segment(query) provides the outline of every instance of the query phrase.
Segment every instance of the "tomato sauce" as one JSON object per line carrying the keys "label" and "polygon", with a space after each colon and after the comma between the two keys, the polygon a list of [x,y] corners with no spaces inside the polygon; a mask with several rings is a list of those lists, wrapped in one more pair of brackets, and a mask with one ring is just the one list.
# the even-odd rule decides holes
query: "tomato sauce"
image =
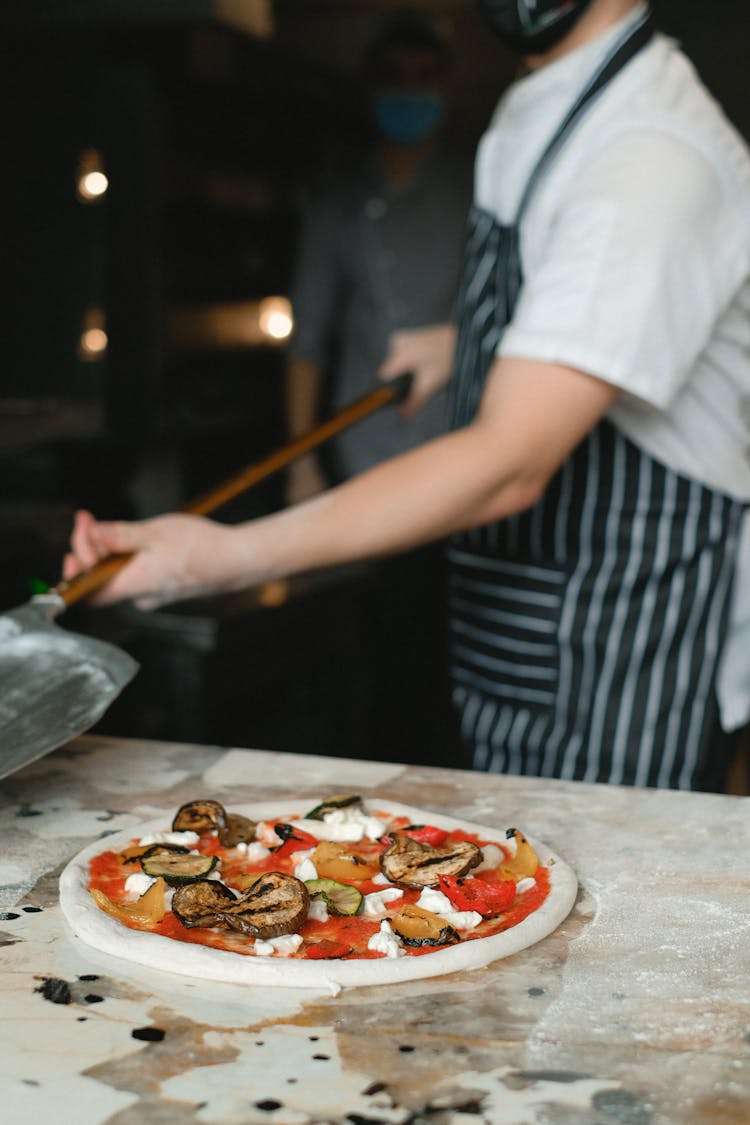
{"label": "tomato sauce", "polygon": [[[298,932],[306,942],[293,957],[304,958],[308,947],[315,943],[322,943],[321,952],[328,950],[342,959],[379,959],[384,955],[367,949],[369,938],[379,930],[382,919],[359,915],[347,917],[331,915],[326,922],[307,920]],[[292,874],[299,861],[297,852],[277,857],[273,854],[250,863],[244,850],[222,849],[216,834],[204,834],[193,848],[205,855],[217,855],[221,860],[221,879],[226,885],[235,887],[236,878],[274,870]],[[253,954],[254,938],[232,931],[199,927],[185,928],[169,909],[160,923],[155,926],[142,926],[123,919],[122,923],[134,929],[147,930],[178,941],[206,946],[243,955]],[[515,926],[539,908],[550,892],[549,871],[540,866],[535,874],[535,886],[517,897],[511,907],[498,917],[486,919],[474,930],[466,934],[465,941],[491,936]],[[125,882],[128,876],[141,870],[139,862],[124,863],[117,852],[106,851],[90,861],[90,888],[99,890],[116,903],[133,901],[125,896]],[[385,850],[389,842],[364,840],[347,846],[348,851],[371,863]],[[477,834],[456,830],[451,832],[443,847],[466,840],[483,846],[489,843],[499,846],[509,859],[509,851],[498,841],[490,841]],[[401,897],[387,904],[388,916],[406,903],[416,903],[420,894],[418,890],[404,889]],[[381,891],[384,887],[370,878],[352,883],[364,895]],[[447,946],[405,947],[406,956],[421,956]],[[503,878],[494,870],[484,870],[473,877],[490,883],[499,882]],[[389,822],[395,830],[408,824],[408,818],[400,817]]]}

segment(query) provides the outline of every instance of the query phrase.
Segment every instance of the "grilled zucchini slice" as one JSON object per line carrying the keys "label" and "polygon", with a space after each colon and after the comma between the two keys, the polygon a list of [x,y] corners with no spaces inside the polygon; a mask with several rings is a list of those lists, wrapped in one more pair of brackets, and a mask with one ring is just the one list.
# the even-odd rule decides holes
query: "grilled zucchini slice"
{"label": "grilled zucchini slice", "polygon": [[359,795],[349,794],[336,794],[328,797],[305,815],[305,819],[322,820],[326,813],[337,810],[355,806],[362,803],[362,799]]}
{"label": "grilled zucchini slice", "polygon": [[364,896],[356,887],[330,879],[318,878],[305,881],[305,885],[312,896],[323,898],[329,911],[335,915],[350,916],[358,913],[362,905]]}

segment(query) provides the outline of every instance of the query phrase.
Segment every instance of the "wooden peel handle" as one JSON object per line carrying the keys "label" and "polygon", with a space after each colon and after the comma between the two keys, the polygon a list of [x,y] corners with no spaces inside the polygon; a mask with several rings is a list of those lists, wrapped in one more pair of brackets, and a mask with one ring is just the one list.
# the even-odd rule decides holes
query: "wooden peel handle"
{"label": "wooden peel handle", "polygon": [[[385,382],[306,434],[291,441],[259,461],[254,463],[182,508],[183,512],[199,515],[208,515],[327,440],[388,404],[399,403],[407,397],[413,381],[412,373],[404,373],[391,381]],[[133,556],[129,553],[109,556],[72,579],[59,583],[53,590],[68,607],[91,595],[113,578]]]}

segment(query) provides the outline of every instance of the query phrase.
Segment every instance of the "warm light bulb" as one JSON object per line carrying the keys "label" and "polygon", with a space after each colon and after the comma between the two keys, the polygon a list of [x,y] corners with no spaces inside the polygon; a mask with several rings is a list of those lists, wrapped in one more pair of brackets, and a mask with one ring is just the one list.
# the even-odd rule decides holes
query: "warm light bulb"
{"label": "warm light bulb", "polygon": [[283,297],[270,297],[261,301],[259,308],[259,326],[262,334],[273,340],[283,340],[289,337],[293,328],[293,320],[291,306],[288,300]]}
{"label": "warm light bulb", "polygon": [[85,331],[82,335],[80,341],[81,352],[87,357],[92,358],[100,356],[106,350],[108,342],[108,338],[105,332],[101,329],[92,328]]}
{"label": "warm light bulb", "polygon": [[100,171],[94,171],[86,174],[79,180],[78,190],[81,197],[88,199],[93,199],[98,198],[104,195],[108,189],[109,183],[108,179],[105,173]]}
{"label": "warm light bulb", "polygon": [[79,359],[89,362],[94,362],[102,359],[108,347],[108,338],[106,330],[105,316],[103,310],[97,307],[90,307],[85,310],[83,314],[80,334],[77,349]]}
{"label": "warm light bulb", "polygon": [[102,156],[98,149],[89,148],[82,151],[79,157],[76,172],[76,192],[79,202],[90,204],[99,202],[106,193],[109,186],[109,181],[104,169]]}

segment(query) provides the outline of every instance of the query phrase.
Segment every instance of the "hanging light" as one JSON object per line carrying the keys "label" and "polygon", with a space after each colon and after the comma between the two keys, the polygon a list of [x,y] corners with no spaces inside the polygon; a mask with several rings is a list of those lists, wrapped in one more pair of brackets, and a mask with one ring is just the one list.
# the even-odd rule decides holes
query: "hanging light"
{"label": "hanging light", "polygon": [[78,358],[87,362],[96,362],[102,359],[106,352],[108,344],[108,337],[106,332],[104,312],[99,308],[93,307],[84,311],[77,350]]}
{"label": "hanging light", "polygon": [[170,310],[168,328],[170,343],[179,348],[217,350],[223,349],[280,346],[292,333],[293,319],[290,302],[284,296],[270,296],[258,301],[233,301],[203,305],[176,306]]}
{"label": "hanging light", "polygon": [[293,324],[292,310],[290,302],[284,297],[275,296],[266,298],[260,302],[258,313],[259,327],[264,336],[272,340],[280,341],[288,338],[292,332]]}
{"label": "hanging light", "polygon": [[89,204],[99,202],[107,192],[109,185],[109,181],[103,166],[102,154],[95,148],[84,149],[80,155],[76,171],[76,195],[80,203]]}

